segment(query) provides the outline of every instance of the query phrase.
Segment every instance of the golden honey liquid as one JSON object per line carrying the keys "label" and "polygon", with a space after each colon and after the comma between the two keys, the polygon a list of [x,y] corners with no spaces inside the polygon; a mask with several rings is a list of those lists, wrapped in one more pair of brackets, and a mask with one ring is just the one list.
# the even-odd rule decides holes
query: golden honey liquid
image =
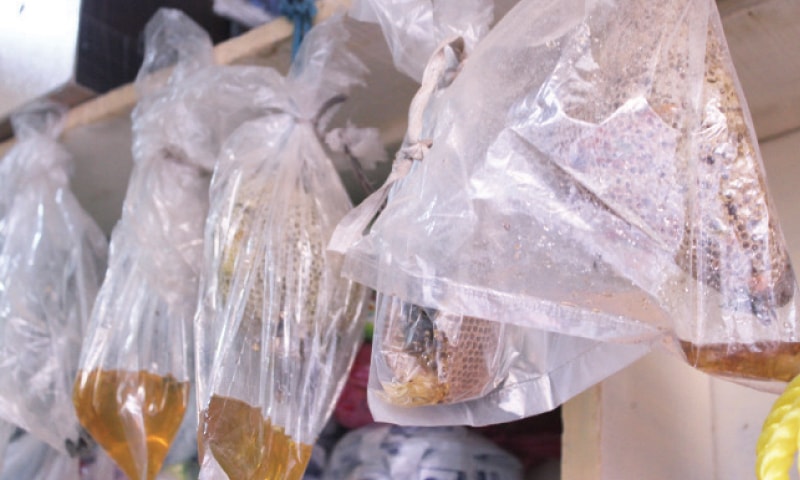
{"label": "golden honey liquid", "polygon": [[79,421],[83,426],[124,472],[130,480],[153,480],[161,468],[170,446],[179,428],[187,406],[189,390],[188,382],[143,371],[93,370],[89,372],[80,371],[74,387],[73,400]]}
{"label": "golden honey liquid", "polygon": [[716,344],[698,345],[681,340],[680,343],[689,363],[704,372],[716,375],[754,380],[763,380],[790,381],[800,373],[800,343],[794,342],[758,342],[750,344]]}
{"label": "golden honey liquid", "polygon": [[214,395],[211,399],[208,408],[202,414],[202,421],[198,435],[201,456],[208,447],[220,466],[231,480],[301,480],[311,456],[312,446],[293,441],[281,428],[273,427],[270,421],[261,415],[261,410],[239,400]]}

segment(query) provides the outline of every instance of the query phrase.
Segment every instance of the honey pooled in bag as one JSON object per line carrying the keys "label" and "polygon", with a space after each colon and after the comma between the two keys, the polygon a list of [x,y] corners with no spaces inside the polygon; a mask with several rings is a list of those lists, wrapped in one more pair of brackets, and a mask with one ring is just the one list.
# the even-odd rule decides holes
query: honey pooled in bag
{"label": "honey pooled in bag", "polygon": [[[103,370],[97,369],[81,375],[76,385],[74,399],[78,416],[97,443],[107,450],[108,455],[115,460],[123,471],[129,473],[138,471],[137,462],[144,457],[148,458],[146,476],[141,478],[154,478],[162,465],[149,459],[164,459],[181,422],[189,400],[189,384],[185,381],[179,381],[170,375],[164,376],[141,370],[137,372],[122,370]],[[144,453],[134,449],[141,444],[141,440],[129,432],[143,431],[147,433]]]}
{"label": "honey pooled in bag", "polygon": [[211,186],[211,207],[206,225],[205,260],[200,302],[195,325],[197,378],[200,425],[198,434],[201,462],[200,478],[253,480],[274,479],[301,479],[310,458],[312,446],[329,418],[361,340],[365,290],[340,276],[342,257],[324,250],[334,226],[352,206],[321,140],[325,111],[360,81],[364,66],[343,47],[348,37],[341,18],[333,18],[313,28],[303,43],[287,78],[276,77],[271,85],[278,94],[264,105],[265,116],[241,125],[226,141],[216,167]]}
{"label": "honey pooled in bag", "polygon": [[[137,79],[138,103],[132,115],[134,166],[123,206],[122,216],[112,234],[109,268],[93,309],[90,331],[81,356],[80,371],[73,390],[73,404],[83,426],[131,480],[153,480],[161,468],[190,401],[191,329],[196,303],[210,175],[227,122],[231,119],[229,110],[236,105],[227,94],[232,92],[219,68],[213,66],[212,45],[208,35],[180,11],[162,9],[151,20],[145,29],[146,45],[145,59]],[[162,69],[174,64],[167,78]]]}
{"label": "honey pooled in bag", "polygon": [[[736,77],[719,18],[713,15],[709,21],[704,79],[702,88],[703,112],[702,123],[696,135],[699,139],[695,156],[698,196],[691,210],[694,220],[687,229],[676,259],[679,264],[710,289],[721,293],[727,308],[736,309],[729,317],[722,311],[723,322],[731,322],[706,332],[702,312],[687,331],[678,330],[681,346],[690,364],[711,374],[743,379],[789,381],[800,373],[800,344],[793,333],[796,323],[793,314],[797,285],[784,239],[769,195],[757,142],[745,101]],[[732,324],[749,314],[757,319],[754,332],[741,331]],[[756,333],[760,328],[776,330],[771,339]],[[724,336],[715,335],[717,328],[727,330]]]}

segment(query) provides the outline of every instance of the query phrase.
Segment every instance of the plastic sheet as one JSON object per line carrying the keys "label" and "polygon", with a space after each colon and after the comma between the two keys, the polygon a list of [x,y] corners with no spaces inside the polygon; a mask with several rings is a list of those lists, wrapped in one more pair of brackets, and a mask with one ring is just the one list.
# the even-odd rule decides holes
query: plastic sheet
{"label": "plastic sheet", "polygon": [[12,436],[17,428],[15,425],[4,421],[0,421],[0,474],[3,470],[3,467],[5,459],[5,453]]}
{"label": "plastic sheet", "polygon": [[340,276],[342,256],[325,252],[325,246],[336,224],[352,206],[320,139],[330,107],[359,82],[365,67],[343,47],[348,36],[339,17],[317,25],[306,37],[287,78],[277,79],[271,87],[280,94],[264,105],[267,114],[240,127],[226,140],[211,185],[211,208],[207,222],[204,275],[201,284],[202,297],[196,321],[198,396],[201,413],[200,443],[201,479],[301,478],[312,453],[312,446],[331,414],[359,344],[364,325],[362,311],[366,290]]}
{"label": "plastic sheet", "polygon": [[[517,268],[537,268],[525,254],[521,237],[512,242],[512,257],[493,260],[495,229],[507,236],[512,224],[496,224],[474,232],[476,214],[466,200],[474,189],[457,169],[456,156],[434,162],[447,162],[447,176],[429,177],[441,187],[423,180],[430,156],[442,148],[467,150],[483,138],[484,130],[461,137],[449,136],[452,123],[463,123],[477,129],[486,121],[489,130],[503,120],[499,111],[496,119],[482,115],[481,109],[506,100],[502,84],[517,81],[489,75],[497,85],[481,84],[485,91],[474,90],[451,106],[450,94],[473,61],[470,45],[483,45],[478,36],[487,29],[473,23],[467,28],[460,24],[462,18],[472,16],[488,23],[483,3],[472,4],[473,12],[465,8],[454,15],[461,5],[435,2],[433,17],[440,27],[427,30],[406,29],[407,19],[396,3],[377,0],[356,4],[359,16],[369,2],[371,12],[378,12],[387,38],[421,37],[428,44],[439,44],[427,61],[420,89],[409,107],[409,129],[386,184],[340,223],[330,248],[347,253],[344,274],[379,291],[369,398],[371,411],[378,421],[416,425],[471,424],[478,425],[507,421],[548,411],[604,377],[645,355],[658,331],[647,329],[650,336],[635,345],[613,345],[552,331],[522,320],[534,311],[517,312],[518,323],[502,322],[496,312],[477,309],[483,298],[475,294],[460,305],[448,303],[449,272],[477,261],[481,267],[496,268],[498,276]],[[515,302],[516,277],[494,280],[504,302]],[[397,208],[408,214],[413,208],[422,217],[406,220],[429,229],[410,231],[393,219]],[[416,179],[432,192],[445,192],[444,196],[413,197],[421,191],[408,192],[405,187]],[[402,5],[412,19],[431,6],[427,1]],[[476,269],[463,273],[469,281],[482,281],[483,272]],[[423,272],[413,277],[399,269],[407,262]],[[421,254],[436,250],[441,257],[417,264]],[[514,180],[505,179],[494,187],[506,194]],[[426,217],[428,211],[443,212],[436,220]],[[457,116],[449,116],[453,108],[460,108]],[[445,37],[461,32],[465,38]],[[419,51],[412,64],[419,65]],[[380,211],[373,225],[365,228]]]}
{"label": "plastic sheet", "polygon": [[0,474],[0,480],[81,480],[78,458],[72,458],[66,454],[53,449],[47,444],[30,435],[23,434],[10,443],[7,448],[3,470]]}
{"label": "plastic sheet", "polygon": [[[81,374],[75,385],[74,403],[84,426],[132,480],[152,480],[160,469],[190,402],[193,349],[191,329],[198,296],[198,284],[203,252],[203,229],[208,210],[210,175],[222,141],[240,123],[255,114],[252,103],[263,90],[256,91],[260,81],[265,81],[263,69],[212,66],[212,43],[205,32],[177,10],[160,10],[146,27],[146,56],[136,83],[140,99],[133,113],[133,148],[134,166],[123,207],[122,217],[112,233],[110,266],[93,311],[91,330],[81,357]],[[191,428],[191,420],[183,423]]]}
{"label": "plastic sheet", "polygon": [[[349,250],[345,273],[360,282],[414,304],[459,315],[628,346],[666,335],[694,366],[710,373],[771,388],[770,382],[788,380],[800,370],[797,360],[796,284],[777,219],[770,202],[751,119],[727,49],[715,3],[707,0],[681,0],[661,3],[637,0],[611,2],[523,0],[478,44],[447,88],[439,90],[426,105],[422,132],[415,141],[425,140],[424,160],[406,162],[407,176],[394,179],[389,201],[365,235]],[[610,373],[598,362],[588,365],[583,378],[597,382]]]}
{"label": "plastic sheet", "polygon": [[457,479],[461,480],[500,479],[522,479],[522,467],[514,457],[482,437],[462,427],[419,428],[383,425],[370,425],[350,432],[338,443],[332,454],[324,480],[346,480],[363,479],[378,480],[403,479],[438,480]]}
{"label": "plastic sheet", "polygon": [[77,453],[84,444],[70,398],[72,386],[77,371],[82,341],[105,265],[107,250],[105,236],[78,203],[69,187],[72,158],[57,142],[66,110],[61,106],[48,102],[37,102],[11,118],[17,143],[0,162],[0,385],[0,418],[27,430],[34,436],[62,452]]}
{"label": "plastic sheet", "polygon": [[362,21],[380,24],[398,70],[418,81],[422,81],[422,75],[430,57],[442,42],[450,38],[459,37],[464,40],[469,51],[486,34],[493,18],[494,2],[490,0],[430,1],[391,1],[355,0],[348,14],[353,18]]}

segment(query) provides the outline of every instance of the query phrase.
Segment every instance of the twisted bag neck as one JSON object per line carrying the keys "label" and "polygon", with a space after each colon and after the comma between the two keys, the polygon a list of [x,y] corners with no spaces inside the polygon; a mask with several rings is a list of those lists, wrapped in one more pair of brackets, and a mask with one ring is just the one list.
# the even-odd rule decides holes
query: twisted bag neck
{"label": "twisted bag neck", "polygon": [[456,37],[447,40],[441,44],[432,55],[424,72],[421,84],[410,105],[408,127],[403,147],[398,151],[392,166],[392,171],[382,186],[344,217],[337,227],[329,244],[329,249],[337,252],[344,253],[361,238],[365,229],[376,216],[386,201],[392,186],[408,174],[414,162],[423,160],[432,145],[432,140],[422,138],[425,111],[433,95],[441,86],[445,86],[452,82],[452,76],[448,81],[447,76],[451,71],[448,66],[447,50],[451,50],[456,56],[460,68],[466,57],[463,38]]}
{"label": "twisted bag neck", "polygon": [[262,106],[261,112],[265,118],[271,115],[284,115],[290,118],[295,125],[305,125],[310,127],[318,138],[320,137],[320,131],[324,130],[328,114],[332,113],[333,109],[348,99],[347,95],[343,94],[337,94],[324,102],[312,117],[302,115],[291,101],[288,102]]}

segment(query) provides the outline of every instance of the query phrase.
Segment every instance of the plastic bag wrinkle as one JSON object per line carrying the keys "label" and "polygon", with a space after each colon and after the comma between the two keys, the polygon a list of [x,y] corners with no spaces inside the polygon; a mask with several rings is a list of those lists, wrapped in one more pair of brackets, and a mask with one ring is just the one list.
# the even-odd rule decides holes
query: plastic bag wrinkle
{"label": "plastic bag wrinkle", "polygon": [[203,459],[200,478],[300,478],[311,455],[311,448],[331,413],[357,349],[363,326],[364,289],[340,277],[341,256],[325,252],[325,246],[336,223],[352,206],[337,173],[322,146],[320,136],[327,126],[326,107],[359,84],[365,67],[343,47],[347,39],[339,17],[316,26],[306,38],[288,76],[280,80],[276,96],[260,118],[242,124],[224,143],[211,184],[211,207],[206,224],[205,258],[196,321],[198,406],[201,413],[200,448]]}
{"label": "plastic bag wrinkle", "polygon": [[[208,212],[211,173],[222,142],[238,125],[256,116],[275,96],[267,82],[274,77],[255,67],[214,67],[211,42],[203,30],[178,11],[163,9],[148,23],[145,58],[137,83],[140,99],[132,115],[134,167],[126,195],[121,219],[112,233],[110,266],[93,311],[92,330],[82,354],[82,374],[75,386],[75,405],[88,429],[131,478],[152,479],[157,474],[181,425],[190,398],[193,353],[192,324],[197,300],[205,218]],[[184,429],[191,428],[192,422],[184,422]],[[172,69],[163,68],[177,61]]]}
{"label": "plastic bag wrinkle", "polygon": [[661,333],[681,341],[689,363],[714,374],[738,379],[785,380],[797,373],[794,359],[796,330],[796,286],[777,218],[772,209],[752,125],[725,43],[716,6],[705,0],[656,3],[633,0],[620,3],[523,1],[479,43],[448,88],[439,91],[427,110],[424,138],[433,140],[424,158],[393,186],[389,201],[364,237],[346,254],[345,275],[420,306],[621,345],[650,342]]}
{"label": "plastic bag wrinkle", "polygon": [[79,204],[68,187],[72,158],[57,142],[66,109],[54,103],[42,101],[30,105],[13,117],[13,125],[22,132],[16,144],[0,162],[0,309],[0,378],[5,387],[0,398],[0,418],[29,431],[32,435],[64,453],[82,444],[79,425],[70,402],[71,388],[78,366],[81,344],[105,265],[107,244],[104,235]]}

